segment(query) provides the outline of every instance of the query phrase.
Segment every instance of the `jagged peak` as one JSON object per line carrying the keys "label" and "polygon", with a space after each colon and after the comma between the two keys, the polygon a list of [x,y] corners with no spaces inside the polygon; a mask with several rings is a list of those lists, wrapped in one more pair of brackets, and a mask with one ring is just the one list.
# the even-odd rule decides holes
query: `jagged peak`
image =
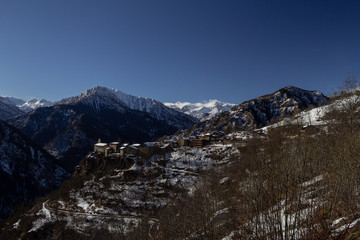
{"label": "jagged peak", "polygon": [[216,116],[225,111],[231,110],[229,109],[237,104],[235,104],[222,102],[218,100],[212,99],[210,100],[196,103],[184,102],[169,103],[165,103],[163,104],[167,106],[175,109],[181,112],[185,113],[194,117],[202,121],[207,120]]}
{"label": "jagged peak", "polygon": [[211,100],[200,102],[194,103],[186,102],[182,102],[178,101],[174,103],[168,102],[163,103],[167,106],[174,107],[181,109],[187,106],[191,106],[194,108],[204,108],[204,107],[208,108],[215,107],[218,105],[223,105],[232,106],[236,105],[236,104],[224,102],[214,99],[209,99]]}
{"label": "jagged peak", "polygon": [[57,105],[68,104],[72,105],[80,103],[90,104],[97,107],[102,106],[102,105],[118,109],[118,110],[123,111],[125,108],[142,112],[147,112],[153,117],[159,120],[165,120],[176,126],[180,128],[184,128],[184,120],[187,127],[196,122],[198,120],[192,117],[179,112],[166,106],[162,103],[153,99],[149,98],[132,96],[132,95],[124,93],[117,89],[110,89],[106,87],[97,86],[90,89],[86,90],[82,93],[80,95],[64,99],[56,103]]}
{"label": "jagged peak", "polygon": [[283,90],[301,90],[305,91],[305,90],[295,86],[291,85],[284,87],[278,90],[278,91]]}
{"label": "jagged peak", "polygon": [[108,96],[116,97],[118,99],[122,101],[127,105],[128,105],[127,100],[129,99],[133,99],[144,100],[150,102],[159,102],[155,100],[150,98],[135,96],[123,92],[117,89],[113,88],[109,88],[102,86],[95,86],[95,87],[88,89],[83,92],[78,96],[76,96],[68,98],[61,100],[60,102],[64,103],[64,100],[67,102],[67,100],[77,98],[77,101],[81,100],[90,96],[92,96],[96,95],[105,97]]}
{"label": "jagged peak", "polygon": [[98,95],[107,95],[112,93],[114,92],[110,89],[105,87],[99,86],[97,86],[86,90],[80,94],[80,97],[84,97],[97,94]]}
{"label": "jagged peak", "polygon": [[287,86],[283,88],[282,88],[275,92],[275,93],[277,92],[281,92],[285,91],[288,92],[306,92],[318,94],[323,94],[319,91],[313,90],[306,90],[292,85],[288,85],[290,86]]}
{"label": "jagged peak", "polygon": [[282,98],[284,94],[285,94],[287,98],[292,98],[296,96],[301,98],[305,96],[309,97],[312,96],[311,98],[314,98],[314,101],[320,100],[319,104],[322,105],[327,101],[328,97],[319,91],[313,90],[306,90],[290,85],[285,87],[284,87],[270,94],[267,94],[254,99],[249,100],[242,103],[232,108],[233,111],[247,104],[267,99],[271,99],[275,97],[277,98],[281,97]]}
{"label": "jagged peak", "polygon": [[280,93],[309,93],[327,98],[324,94],[319,91],[315,90],[307,90],[294,86],[291,85],[284,87],[270,94],[267,94],[254,99],[249,100],[244,102],[244,103],[248,103],[249,102],[263,99],[268,98]]}

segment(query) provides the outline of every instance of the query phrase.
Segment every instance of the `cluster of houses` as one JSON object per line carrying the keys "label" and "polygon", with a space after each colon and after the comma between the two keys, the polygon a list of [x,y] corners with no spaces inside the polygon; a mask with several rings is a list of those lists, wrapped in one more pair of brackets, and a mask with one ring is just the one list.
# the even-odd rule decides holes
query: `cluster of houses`
{"label": "cluster of houses", "polygon": [[215,131],[211,133],[202,133],[196,136],[191,136],[188,138],[180,138],[177,142],[179,147],[185,146],[201,148],[207,145],[211,145],[213,143],[218,142],[224,139],[224,132],[220,131]]}
{"label": "cluster of houses", "polygon": [[106,157],[115,157],[120,158],[126,155],[151,154],[155,152],[161,152],[168,151],[173,148],[186,146],[193,147],[201,148],[205,146],[219,141],[224,138],[224,133],[220,131],[219,132],[215,132],[203,134],[199,134],[198,136],[192,136],[188,138],[181,138],[177,140],[164,140],[164,142],[146,142],[142,144],[131,144],[116,142],[104,143],[99,139],[97,143],[94,146],[94,152],[100,154],[104,155]]}
{"label": "cluster of houses", "polygon": [[[198,135],[194,136],[186,137],[182,137],[178,139],[167,139],[162,142],[146,142],[142,144],[122,144],[119,142],[102,143],[100,139],[94,146],[94,152],[100,154],[104,155],[106,157],[115,157],[120,158],[124,156],[135,155],[133,156],[142,155],[150,155],[156,153],[162,153],[170,151],[175,148],[187,146],[190,147],[202,148],[214,144],[227,142],[230,140],[234,140],[233,135],[231,139],[221,131],[215,131],[210,133],[202,133]],[[249,134],[244,132],[237,137],[241,137],[242,139]]]}
{"label": "cluster of houses", "polygon": [[169,144],[165,144],[160,142],[148,142],[141,144],[128,144],[126,143],[122,144],[119,142],[102,143],[100,139],[97,141],[99,142],[94,145],[94,152],[100,154],[104,155],[106,157],[112,157],[121,158],[126,155],[128,156],[133,155],[150,155],[156,152],[160,153],[168,151],[173,147]]}
{"label": "cluster of houses", "polygon": [[103,154],[106,156],[104,157],[109,157],[110,155],[117,156],[121,157],[120,156],[124,155],[124,146],[122,146],[120,142],[102,143],[100,139],[99,138],[98,143],[97,142],[94,146],[94,152]]}
{"label": "cluster of houses", "polygon": [[[103,143],[99,138],[98,142],[94,146],[94,152],[102,155],[106,157],[114,157],[121,158],[124,156],[136,156],[140,155],[151,156],[155,153],[161,153],[163,154],[170,151],[175,148],[187,146],[190,147],[202,148],[213,144],[224,143],[232,143],[236,142],[237,145],[241,147],[245,147],[248,140],[254,137],[254,135],[262,136],[267,133],[267,129],[258,129],[254,131],[238,131],[225,135],[223,131],[216,131],[209,133],[202,133],[188,137],[183,137],[176,139],[166,139],[161,142],[146,142],[142,144],[122,144],[118,142]],[[300,131],[300,135],[309,130],[314,130],[311,132],[316,132],[316,129],[312,129],[311,126],[303,126]]]}

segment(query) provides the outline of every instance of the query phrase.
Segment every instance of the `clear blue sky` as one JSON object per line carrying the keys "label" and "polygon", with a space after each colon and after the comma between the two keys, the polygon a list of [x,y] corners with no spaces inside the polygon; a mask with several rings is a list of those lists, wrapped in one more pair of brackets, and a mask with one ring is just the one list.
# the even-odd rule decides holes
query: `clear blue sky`
{"label": "clear blue sky", "polygon": [[55,100],[79,94],[86,89],[99,85],[119,89],[132,95],[148,97],[163,101],[188,101],[192,102],[214,99],[237,103],[271,92],[288,85],[292,85],[311,90],[320,90],[326,93],[340,84],[348,74],[359,74],[360,60],[360,1],[354,0],[293,0],[273,1],[239,0],[234,1],[186,0],[127,0],[23,0],[0,0],[0,96],[35,97]]}

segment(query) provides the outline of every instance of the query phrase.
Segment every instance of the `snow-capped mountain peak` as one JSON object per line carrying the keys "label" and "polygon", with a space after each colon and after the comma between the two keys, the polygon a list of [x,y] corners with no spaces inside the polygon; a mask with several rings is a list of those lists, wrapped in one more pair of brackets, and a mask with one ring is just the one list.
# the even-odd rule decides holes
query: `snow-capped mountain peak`
{"label": "snow-capped mountain peak", "polygon": [[[106,96],[110,96],[114,94],[115,94],[115,90],[116,89],[111,89],[104,87],[100,86],[96,86],[96,87],[89,89],[86,90],[78,96],[81,97],[78,99],[83,99],[93,95]],[[116,91],[121,92],[117,90],[116,90]]]}
{"label": "snow-capped mountain peak", "polygon": [[11,107],[15,109],[19,109],[17,111],[18,113],[14,115],[8,115],[10,116],[14,116],[29,112],[37,108],[41,107],[45,107],[52,106],[53,102],[43,99],[41,99],[33,98],[28,101],[26,101],[22,99],[11,97],[0,97],[0,102],[2,102],[2,104],[5,104],[9,107]]}
{"label": "snow-capped mountain peak", "polygon": [[125,107],[130,109],[148,113],[153,117],[159,120],[164,120],[167,124],[175,126],[180,129],[187,128],[193,124],[197,122],[197,119],[177,111],[164,105],[164,104],[160,102],[150,98],[138,97],[127,94],[119,90],[115,89],[111,89],[104,87],[98,86],[87,90],[80,94],[80,95],[64,99],[55,104],[74,104],[80,102],[86,103],[95,106],[106,106],[120,110]]}
{"label": "snow-capped mountain peak", "polygon": [[211,100],[204,102],[196,103],[184,102],[168,103],[170,102],[164,103],[164,104],[169,107],[173,108],[179,111],[190,115],[197,118],[202,121],[210,119],[216,116],[225,111],[229,111],[236,104],[222,102],[214,99],[215,100]]}
{"label": "snow-capped mountain peak", "polygon": [[97,96],[111,98],[121,101],[125,106],[131,109],[142,110],[133,102],[140,101],[145,101],[152,104],[156,103],[157,101],[148,98],[138,97],[123,93],[123,92],[117,89],[111,89],[104,87],[100,86],[96,86],[96,87],[89,89],[85,90],[84,92],[77,96],[72,97],[63,99],[60,101],[56,103],[59,104],[72,104],[81,101],[90,97]]}
{"label": "snow-capped mountain peak", "polygon": [[53,102],[44,99],[40,99],[32,98],[31,100],[27,101],[20,105],[17,105],[20,109],[26,112],[28,112],[37,108],[41,107],[45,107],[52,106],[53,104]]}

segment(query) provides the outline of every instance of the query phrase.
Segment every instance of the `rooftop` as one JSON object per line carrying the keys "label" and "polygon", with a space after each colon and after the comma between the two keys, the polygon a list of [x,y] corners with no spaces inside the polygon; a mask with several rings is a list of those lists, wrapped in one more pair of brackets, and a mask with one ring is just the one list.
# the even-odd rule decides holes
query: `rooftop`
{"label": "rooftop", "polygon": [[107,146],[107,143],[96,143],[95,146],[99,147],[103,147]]}

